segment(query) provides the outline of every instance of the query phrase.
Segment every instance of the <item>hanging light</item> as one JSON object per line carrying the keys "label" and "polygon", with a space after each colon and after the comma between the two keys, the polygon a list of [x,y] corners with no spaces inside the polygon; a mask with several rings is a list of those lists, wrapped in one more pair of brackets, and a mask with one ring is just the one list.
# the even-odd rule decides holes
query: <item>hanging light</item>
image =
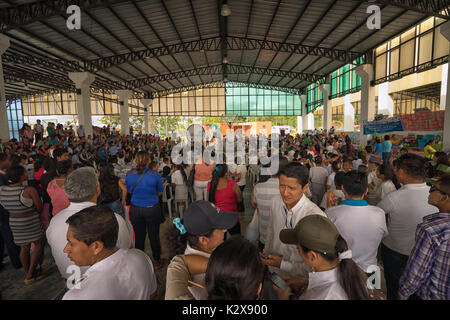
{"label": "hanging light", "polygon": [[228,56],[224,56],[223,59],[223,64],[228,64],[229,62],[228,58],[226,57]]}
{"label": "hanging light", "polygon": [[231,9],[227,4],[223,4],[221,8],[221,15],[225,17],[229,16],[231,13]]}

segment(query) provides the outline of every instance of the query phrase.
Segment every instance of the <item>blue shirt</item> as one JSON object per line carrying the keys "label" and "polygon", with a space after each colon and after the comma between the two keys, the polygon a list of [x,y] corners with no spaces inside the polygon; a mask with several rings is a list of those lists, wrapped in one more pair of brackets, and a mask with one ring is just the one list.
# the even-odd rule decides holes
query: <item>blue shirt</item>
{"label": "blue shirt", "polygon": [[121,148],[120,147],[116,145],[112,145],[114,146],[110,147],[109,152],[111,156],[114,156],[119,152],[117,151]]}
{"label": "blue shirt", "polygon": [[[142,207],[146,207],[153,206],[159,202],[158,192],[163,192],[163,186],[160,174],[156,171],[147,169],[147,167],[143,170],[148,170],[136,186],[131,199],[131,203],[136,206]],[[141,174],[137,173],[137,170],[132,170],[127,173],[125,180],[126,186],[129,192],[133,192],[132,191],[136,183],[140,179]]]}
{"label": "blue shirt", "polygon": [[391,152],[392,148],[392,142],[390,140],[386,140],[383,144],[383,152]]}
{"label": "blue shirt", "polygon": [[383,151],[382,150],[382,144],[380,143],[376,143],[375,146],[375,152],[374,152],[375,154],[380,153],[380,157],[381,156]]}

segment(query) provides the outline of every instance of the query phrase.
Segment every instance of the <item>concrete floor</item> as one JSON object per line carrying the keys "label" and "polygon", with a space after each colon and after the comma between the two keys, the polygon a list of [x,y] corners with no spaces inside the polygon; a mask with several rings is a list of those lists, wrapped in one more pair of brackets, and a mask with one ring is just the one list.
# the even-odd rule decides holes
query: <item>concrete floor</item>
{"label": "concrete floor", "polygon": [[[0,272],[0,289],[1,299],[8,300],[57,300],[61,299],[65,291],[65,282],[61,277],[55,264],[48,244],[45,249],[45,258],[43,268],[48,273],[48,277],[40,281],[28,285],[24,284],[25,274],[22,269],[18,270],[14,269],[10,263],[8,256],[3,259],[4,267]],[[243,195],[244,197],[246,212],[240,214],[241,232],[245,236],[246,227],[252,219],[253,211],[250,202],[250,190],[248,184]],[[164,300],[167,265],[155,272],[158,286],[157,293],[157,300]],[[171,223],[168,219],[165,223],[161,225],[161,233]],[[151,251],[147,238],[146,248],[146,252],[151,258]],[[382,271],[382,289],[385,293],[385,287],[384,274]],[[163,249],[162,258],[167,258],[164,252],[164,246]]]}

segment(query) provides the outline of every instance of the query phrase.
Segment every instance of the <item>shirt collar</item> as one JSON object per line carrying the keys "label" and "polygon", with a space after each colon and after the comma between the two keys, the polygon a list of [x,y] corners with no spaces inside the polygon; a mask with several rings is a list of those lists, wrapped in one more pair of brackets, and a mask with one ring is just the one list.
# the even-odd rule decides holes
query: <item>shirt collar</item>
{"label": "shirt collar", "polygon": [[84,274],[83,278],[87,278],[92,272],[96,271],[100,271],[112,265],[117,265],[117,261],[122,255],[124,250],[123,249],[119,249],[114,253],[106,258],[96,263],[89,268]]}
{"label": "shirt collar", "polygon": [[286,212],[291,212],[293,213],[299,210],[300,210],[304,203],[306,198],[307,197],[303,194],[302,196],[295,206],[290,210],[287,207],[283,201],[283,208],[284,208]]}
{"label": "shirt collar", "polygon": [[203,251],[202,251],[192,248],[188,243],[187,246],[185,250],[185,255],[197,255],[208,258],[208,259],[210,258],[210,254]]}
{"label": "shirt collar", "polygon": [[399,190],[408,189],[421,189],[425,187],[426,187],[430,188],[426,185],[425,181],[424,183],[416,184],[407,184],[402,186]]}
{"label": "shirt collar", "polygon": [[83,202],[79,203],[70,202],[70,203],[69,207],[64,210],[73,211],[77,212],[89,207],[97,205],[95,203],[88,201],[87,202]]}
{"label": "shirt collar", "polygon": [[311,289],[332,283],[337,282],[338,280],[338,268],[334,268],[334,269],[326,271],[318,272],[313,272],[309,273],[309,278],[308,289]]}
{"label": "shirt collar", "polygon": [[342,200],[339,205],[359,206],[368,206],[368,202],[365,200]]}

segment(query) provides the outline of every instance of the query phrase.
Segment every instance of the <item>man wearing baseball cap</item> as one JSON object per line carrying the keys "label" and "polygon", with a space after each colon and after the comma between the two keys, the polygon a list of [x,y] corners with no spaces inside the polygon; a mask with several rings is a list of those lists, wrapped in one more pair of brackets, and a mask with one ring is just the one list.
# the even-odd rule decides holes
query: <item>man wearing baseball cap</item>
{"label": "man wearing baseball cap", "polygon": [[[174,219],[173,223],[181,236],[186,242],[186,248],[183,255],[174,257],[168,267],[167,274],[165,300],[186,299],[192,299],[203,300],[207,298],[206,291],[196,287],[186,287],[184,284],[188,281],[181,281],[180,277],[184,277],[186,265],[184,260],[185,256],[196,256],[199,265],[198,268],[205,271],[209,257],[216,247],[223,243],[225,234],[229,228],[230,230],[237,222],[235,212],[225,212],[221,210],[213,204],[205,200],[200,200],[191,204],[184,213],[183,219],[178,218]],[[193,281],[198,284],[204,286],[205,282],[205,272],[193,276]]]}
{"label": "man wearing baseball cap", "polygon": [[[352,259],[352,251],[348,249],[347,243],[341,236],[334,224],[327,218],[320,215],[311,215],[305,217],[298,222],[294,229],[285,229],[280,232],[279,237],[282,242],[289,245],[296,245],[298,253],[306,264],[313,270],[308,276],[308,280],[286,276],[281,277],[294,289],[307,288],[300,297],[301,300],[360,300],[369,298],[362,273]],[[279,299],[287,299],[289,295],[289,288],[283,291],[274,286]]]}

